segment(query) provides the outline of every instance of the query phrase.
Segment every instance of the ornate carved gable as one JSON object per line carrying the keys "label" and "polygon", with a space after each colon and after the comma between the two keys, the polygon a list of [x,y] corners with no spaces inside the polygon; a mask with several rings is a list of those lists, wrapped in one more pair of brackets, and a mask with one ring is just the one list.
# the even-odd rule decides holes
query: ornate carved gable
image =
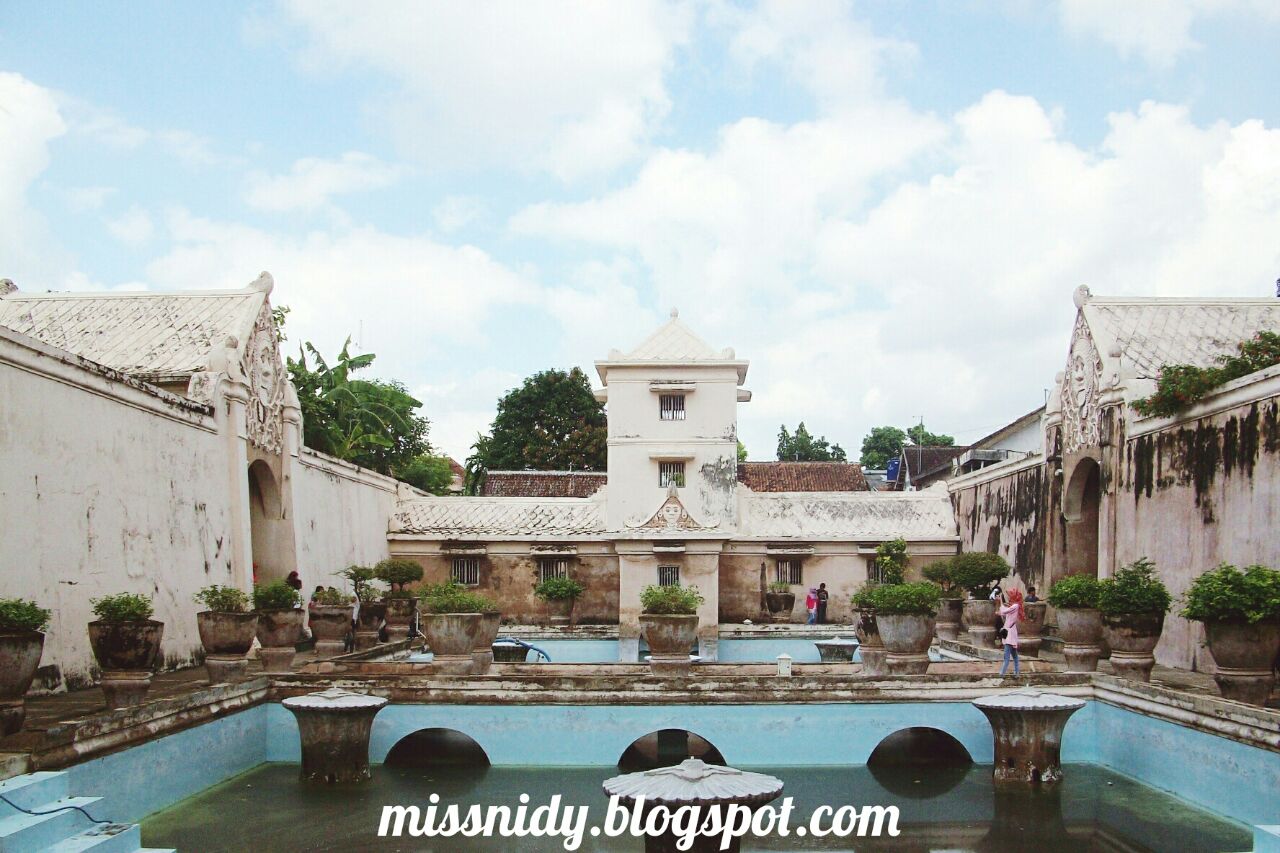
{"label": "ornate carved gable", "polygon": [[627,522],[629,528],[644,530],[667,531],[685,531],[710,529],[718,525],[703,525],[693,519],[679,498],[677,488],[673,483],[668,489],[668,494],[665,500],[657,510],[647,521]]}
{"label": "ornate carved gable", "polygon": [[1102,381],[1103,362],[1082,310],[1078,315],[1073,333],[1067,366],[1061,388],[1061,400],[1063,432],[1063,451],[1074,452],[1083,447],[1100,445],[1100,416],[1099,398]]}
{"label": "ornate carved gable", "polygon": [[249,399],[246,409],[247,433],[252,444],[270,453],[279,453],[283,444],[283,428],[282,413],[288,379],[279,353],[278,336],[269,301],[264,301],[257,317],[240,365],[249,386]]}

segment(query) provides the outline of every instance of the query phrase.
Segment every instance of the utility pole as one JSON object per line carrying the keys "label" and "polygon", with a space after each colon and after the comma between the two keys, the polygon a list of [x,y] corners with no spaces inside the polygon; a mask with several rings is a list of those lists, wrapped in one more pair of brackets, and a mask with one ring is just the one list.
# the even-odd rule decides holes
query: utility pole
{"label": "utility pole", "polygon": [[[919,416],[919,431],[916,444],[917,448],[917,474],[919,474],[922,464],[922,446],[924,433],[923,416]],[[913,490],[919,488],[913,482]]]}

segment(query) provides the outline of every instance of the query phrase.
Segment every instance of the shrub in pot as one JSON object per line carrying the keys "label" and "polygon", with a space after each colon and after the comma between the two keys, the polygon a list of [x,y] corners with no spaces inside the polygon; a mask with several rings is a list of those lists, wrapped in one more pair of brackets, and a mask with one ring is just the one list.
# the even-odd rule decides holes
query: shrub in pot
{"label": "shrub in pot", "polygon": [[875,612],[881,638],[887,653],[887,663],[890,674],[925,674],[929,665],[928,651],[934,636],[936,614],[942,591],[936,584],[927,581],[918,583],[885,584],[872,587],[869,593],[870,603]]}
{"label": "shrub in pot", "polygon": [[790,620],[795,605],[795,595],[792,591],[790,585],[784,582],[776,581],[769,584],[766,593],[766,606],[774,621],[786,622]]}
{"label": "shrub in pot", "polygon": [[1280,649],[1280,571],[1259,565],[1250,566],[1242,571],[1226,563],[1197,577],[1186,593],[1181,616],[1204,623],[1208,647],[1217,667],[1214,678],[1224,698],[1264,706],[1277,680],[1273,666]]}
{"label": "shrub in pot", "polygon": [[366,566],[352,565],[337,574],[350,582],[358,604],[356,616],[357,623],[354,636],[354,649],[361,652],[377,644],[381,628],[385,619],[387,607],[385,601],[377,600],[380,593],[374,583],[376,577],[374,568]]}
{"label": "shrub in pot", "polygon": [[249,596],[241,589],[229,586],[213,585],[202,588],[194,595],[195,600],[207,608],[197,614],[197,627],[205,655],[205,665],[211,683],[243,681],[247,673],[247,656],[256,635],[258,614],[249,612]]}
{"label": "shrub in pot", "polygon": [[1000,555],[987,552],[966,552],[951,558],[949,571],[954,585],[968,592],[970,597],[962,603],[962,617],[964,625],[974,645],[981,647],[998,645],[995,625],[996,603],[988,598],[993,586],[1010,573],[1010,566]]}
{"label": "shrub in pot", "polygon": [[579,582],[568,577],[549,577],[538,583],[534,590],[534,594],[546,603],[549,611],[550,623],[554,626],[564,626],[570,624],[572,612],[576,599],[584,593],[585,587]]}
{"label": "shrub in pot", "polygon": [[418,597],[411,591],[406,588],[408,584],[416,583],[422,580],[424,573],[422,566],[413,560],[398,558],[390,558],[380,562],[374,567],[375,577],[388,585],[389,589],[383,599],[386,605],[385,619],[391,642],[408,638],[418,603]]}
{"label": "shrub in pot", "polygon": [[21,731],[25,716],[25,695],[33,680],[39,665],[50,612],[31,601],[20,599],[0,599],[0,737]]}
{"label": "shrub in pot", "polygon": [[262,647],[258,652],[266,673],[289,673],[295,653],[296,644],[301,640],[304,614],[300,608],[301,594],[282,579],[263,585],[255,585],[252,594],[254,609],[258,616],[257,637]]}
{"label": "shrub in pot", "polygon": [[887,661],[887,653],[881,639],[873,601],[873,591],[879,584],[867,583],[851,596],[851,606],[857,615],[855,633],[859,641],[859,648],[858,652],[863,674],[875,676],[888,674]]}
{"label": "shrub in pot", "polygon": [[1102,634],[1101,615],[1097,608],[1100,582],[1090,575],[1076,574],[1065,576],[1054,583],[1047,598],[1047,603],[1055,608],[1057,619],[1058,634],[1064,645],[1063,650],[1067,672],[1096,672],[1098,660],[1102,654],[1101,641]]}
{"label": "shrub in pot", "polygon": [[1100,582],[1098,596],[1098,608],[1100,612],[1104,638],[1111,650],[1110,662],[1117,675],[1130,680],[1148,681],[1155,662],[1153,651],[1159,640],[1165,615],[1171,606],[1171,596],[1163,584],[1155,575],[1155,565],[1146,559],[1142,558],[1116,571],[1115,576]]}
{"label": "shrub in pot", "polygon": [[98,619],[88,624],[90,644],[102,674],[101,684],[108,709],[137,705],[144,701],[159,655],[164,625],[152,619],[153,607],[150,597],[136,594],[122,593],[91,600],[93,611]]}
{"label": "shrub in pot", "polygon": [[956,584],[952,576],[950,558],[929,563],[922,570],[923,578],[939,586],[940,596],[936,621],[936,632],[939,639],[957,640],[960,632],[964,589]]}
{"label": "shrub in pot", "polygon": [[325,658],[343,654],[346,649],[346,638],[351,633],[354,610],[353,598],[336,589],[328,588],[319,590],[312,598],[309,608],[309,623],[316,642],[315,650],[318,658]]}
{"label": "shrub in pot", "polygon": [[462,674],[472,673],[474,669],[474,651],[483,637],[485,613],[497,613],[497,607],[490,599],[472,592],[456,582],[427,585],[420,593],[422,630],[433,657],[433,668],[439,672]]}
{"label": "shrub in pot", "polygon": [[697,640],[698,608],[704,601],[696,586],[672,585],[648,585],[641,590],[640,599],[642,610],[639,619],[642,633],[650,649],[650,668],[653,673],[680,675],[690,673],[690,653]]}

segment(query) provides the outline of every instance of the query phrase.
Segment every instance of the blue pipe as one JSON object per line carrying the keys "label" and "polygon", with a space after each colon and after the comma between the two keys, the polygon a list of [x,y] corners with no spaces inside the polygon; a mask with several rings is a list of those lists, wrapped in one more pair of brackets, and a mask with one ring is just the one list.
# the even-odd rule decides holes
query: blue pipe
{"label": "blue pipe", "polygon": [[507,642],[515,644],[535,652],[543,658],[547,663],[551,662],[551,658],[546,652],[539,648],[528,643],[513,637],[500,637],[494,642]]}

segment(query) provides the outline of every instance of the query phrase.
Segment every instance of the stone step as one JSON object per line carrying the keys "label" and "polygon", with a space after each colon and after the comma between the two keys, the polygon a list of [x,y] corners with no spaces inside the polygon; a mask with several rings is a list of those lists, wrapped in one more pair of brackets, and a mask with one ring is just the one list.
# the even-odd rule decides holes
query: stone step
{"label": "stone step", "polygon": [[141,838],[140,827],[136,824],[99,824],[58,842],[47,848],[50,853],[79,853],[79,851],[91,851],[95,853],[137,853],[141,848]]}
{"label": "stone step", "polygon": [[93,822],[83,813],[70,807],[90,808],[102,799],[98,797],[74,797],[59,799],[43,803],[33,810],[42,814],[15,813],[0,819],[0,853],[35,853],[46,850],[56,843],[93,826]]}
{"label": "stone step", "polygon": [[0,808],[0,817],[21,813],[16,806],[30,810],[41,810],[40,805],[69,796],[69,781],[65,772],[47,771],[37,772],[13,777],[0,781]]}

